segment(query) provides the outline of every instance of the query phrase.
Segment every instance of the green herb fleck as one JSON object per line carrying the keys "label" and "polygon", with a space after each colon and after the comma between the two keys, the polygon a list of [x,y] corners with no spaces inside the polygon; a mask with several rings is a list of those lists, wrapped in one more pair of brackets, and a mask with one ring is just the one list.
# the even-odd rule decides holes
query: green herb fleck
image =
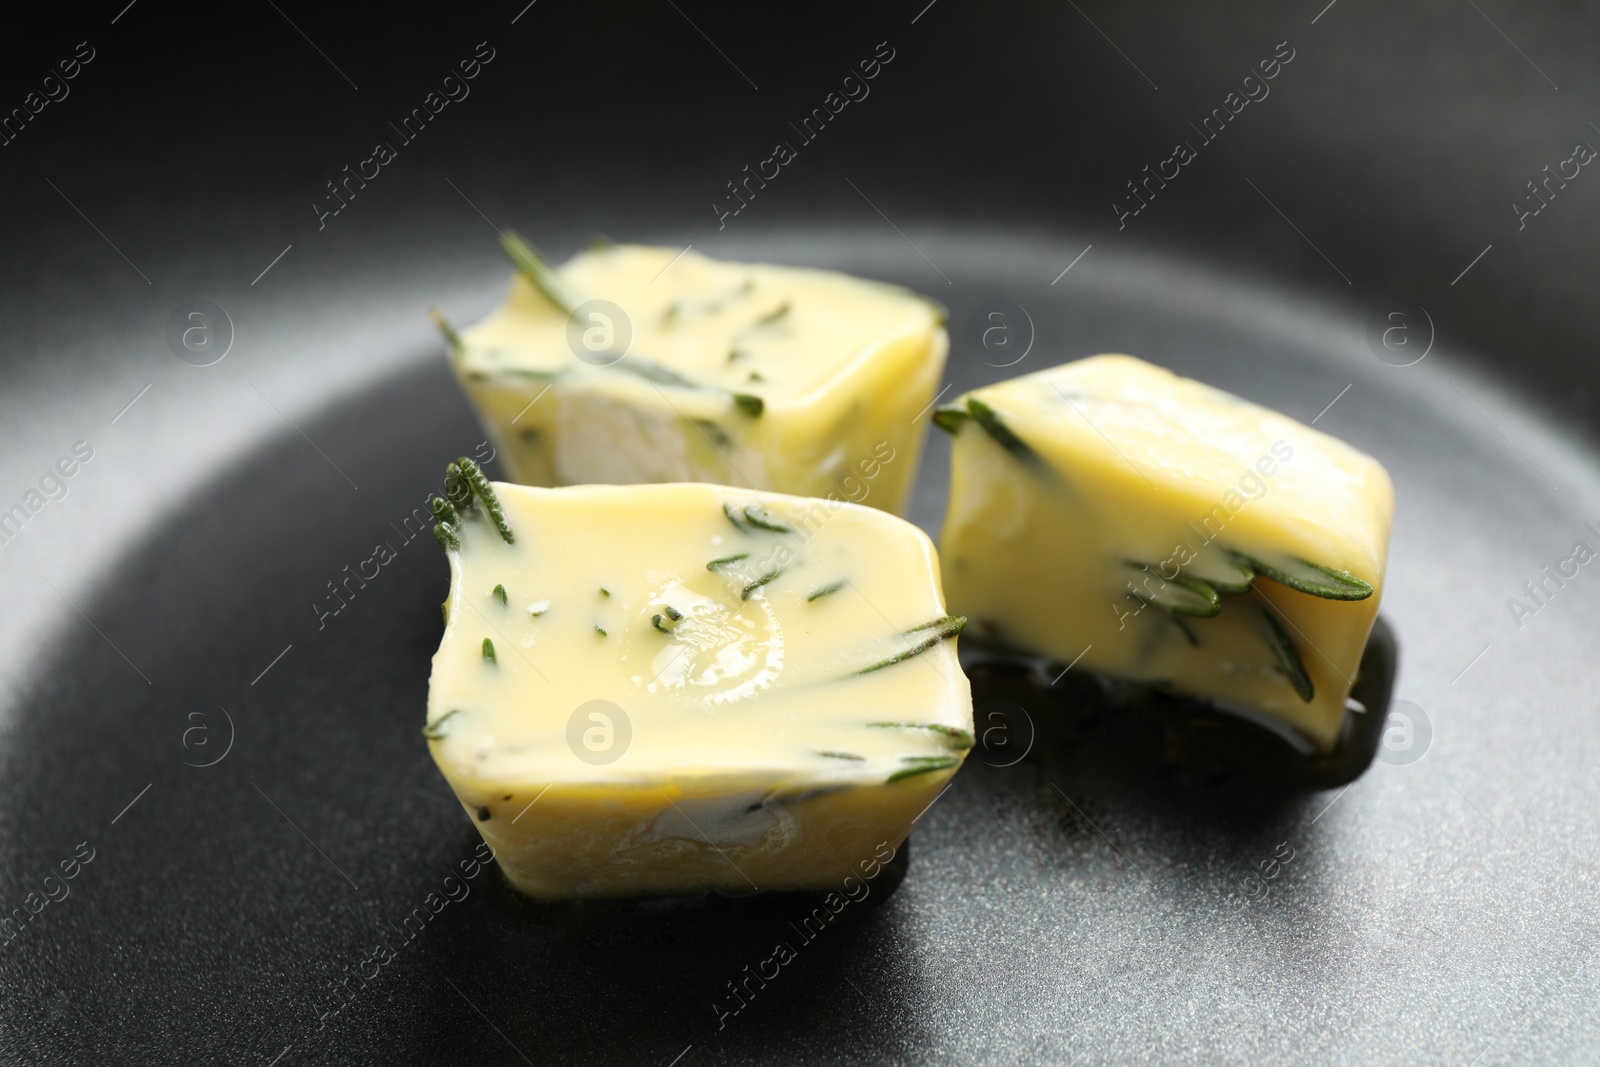
{"label": "green herb fleck", "polygon": [[747,277],[737,289],[719,296],[698,300],[683,298],[675,300],[664,311],[662,321],[664,325],[673,322],[681,314],[689,313],[698,314],[710,314],[725,310],[734,303],[746,296],[754,290],[755,283],[753,278]]}
{"label": "green herb fleck", "polygon": [[480,467],[472,459],[462,456],[447,468],[447,473],[459,476],[483,505],[504,541],[509,544],[514,543],[512,532],[492,486]]}
{"label": "green herb fleck", "polygon": [[436,496],[430,499],[431,510],[437,520],[433,528],[434,535],[441,547],[447,550],[459,548],[460,542],[457,530],[459,519],[456,511],[447,500]]}
{"label": "green herb fleck", "polygon": [[608,631],[596,623],[594,630],[602,637],[608,636]]}
{"label": "green herb fleck", "polygon": [[948,638],[958,635],[966,625],[967,619],[963,616],[946,616],[908,631],[907,635],[928,630],[934,630],[932,635],[916,644],[884,660],[854,672],[857,675],[863,675],[894,665],[924,652]]}
{"label": "green herb fleck", "polygon": [[1037,462],[1037,454],[1008,428],[993,409],[983,401],[975,396],[969,396],[967,400],[967,409],[972,418],[1004,449],[1024,461]]}
{"label": "green herb fleck", "polygon": [[733,393],[732,397],[734,404],[751,417],[758,417],[764,412],[764,401],[759,397],[751,394],[741,393]]}
{"label": "green herb fleck", "polygon": [[808,595],[807,601],[812,602],[837,592],[844,587],[846,581],[842,579],[817,589]]}
{"label": "green herb fleck", "polygon": [[745,586],[741,591],[741,600],[748,600],[753,592],[777,578],[781,572],[781,568],[777,568],[761,576]]}
{"label": "green herb fleck", "polygon": [[777,308],[755,320],[754,325],[758,326],[771,324],[779,321],[789,314],[791,306],[788,301],[784,301]]}
{"label": "green herb fleck", "polygon": [[1270,611],[1264,609],[1262,613],[1266,622],[1267,641],[1290,683],[1303,701],[1309,703],[1314,695],[1314,686],[1296,646],[1292,639]]}
{"label": "green herb fleck", "polygon": [[502,584],[497,584],[492,591],[492,595],[504,605],[508,602],[507,592]]}
{"label": "green herb fleck", "polygon": [[1370,584],[1345,572],[1293,557],[1285,557],[1282,566],[1272,565],[1237,552],[1230,552],[1230,557],[1240,564],[1251,567],[1254,571],[1297,591],[1326,599],[1351,601],[1367,599],[1374,591]]}
{"label": "green herb fleck", "polygon": [[[707,562],[706,569],[715,572],[720,571],[731,565],[749,558],[749,553],[740,553]],[[729,518],[732,519],[731,512]]]}
{"label": "green herb fleck", "polygon": [[568,288],[554,267],[529,243],[513,231],[502,231],[500,242],[503,250],[520,272],[549,300],[565,313],[571,315],[580,302]]}
{"label": "green herb fleck", "polygon": [[756,504],[749,504],[744,507],[744,515],[747,522],[752,526],[778,533],[789,533],[794,532],[792,528],[774,517]]}
{"label": "green herb fleck", "polygon": [[1239,594],[1248,592],[1252,586],[1256,574],[1252,566],[1236,554],[1230,552],[1225,554],[1219,564],[1225,573],[1221,575],[1207,575],[1202,579],[1220,593]]}
{"label": "green herb fleck", "polygon": [[1137,584],[1130,578],[1127,591],[1136,598],[1176,614],[1197,617],[1213,617],[1220,613],[1221,605],[1216,591],[1205,582],[1179,575],[1167,578],[1157,573],[1155,569],[1146,564],[1129,561],[1125,565],[1149,576]]}
{"label": "green herb fleck", "polygon": [[743,533],[749,533],[748,528],[741,519],[740,514],[734,508],[732,504],[724,501],[723,508],[723,512],[730,522]]}
{"label": "green herb fleck", "polygon": [[665,615],[673,621],[678,621],[683,618],[683,614],[671,605],[666,605],[664,609]]}
{"label": "green herb fleck", "polygon": [[690,419],[690,423],[699,430],[718,451],[730,448],[733,442],[729,434],[715,421],[704,419]]}
{"label": "green herb fleck", "polygon": [[866,724],[869,728],[892,728],[924,730],[938,734],[945,739],[955,748],[963,750],[972,748],[975,742],[972,734],[965,730],[937,723],[891,722],[874,722]]}
{"label": "green herb fleck", "polygon": [[599,592],[602,597],[609,598],[611,595],[610,591],[607,588],[601,587]]}
{"label": "green herb fleck", "polygon": [[660,614],[656,614],[652,616],[652,626],[662,633],[670,634],[674,631],[663,624],[664,615]]}
{"label": "green herb fleck", "polygon": [[429,309],[429,315],[450,348],[459,351],[463,348],[462,339],[440,309],[436,306]]}
{"label": "green herb fleck", "polygon": [[460,709],[453,709],[432,722],[425,725],[422,731],[424,736],[431,740],[441,739],[449,735],[443,729],[444,723],[454,716],[460,713]]}
{"label": "green herb fleck", "polygon": [[496,652],[492,640],[486,637],[482,643],[482,655],[485,660],[491,663],[497,663]]}
{"label": "green herb fleck", "polygon": [[941,405],[934,410],[932,420],[938,427],[953,435],[959,432],[961,426],[970,416],[968,410],[960,404]]}
{"label": "green herb fleck", "polygon": [[906,765],[889,776],[886,780],[886,784],[930,772],[947,769],[958,766],[961,761],[958,757],[942,756],[919,756],[917,757],[904,757],[902,762]]}
{"label": "green herb fleck", "polygon": [[749,372],[748,380],[752,382],[765,382],[767,379],[757,371],[753,370]]}
{"label": "green herb fleck", "polygon": [[852,753],[836,751],[819,751],[817,754],[824,757],[838,759],[853,761],[865,761],[865,757]]}

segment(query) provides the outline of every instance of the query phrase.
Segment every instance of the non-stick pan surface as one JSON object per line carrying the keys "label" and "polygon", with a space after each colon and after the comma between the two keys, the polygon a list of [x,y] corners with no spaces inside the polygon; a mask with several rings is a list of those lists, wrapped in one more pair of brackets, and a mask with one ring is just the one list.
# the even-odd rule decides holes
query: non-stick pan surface
{"label": "non-stick pan surface", "polygon": [[[1365,1063],[1592,1063],[1600,1046],[1596,840],[1600,591],[1600,489],[1592,372],[1595,203],[1585,169],[1526,221],[1503,206],[1574,152],[1593,93],[1593,15],[1440,4],[1401,14],[1358,0],[1290,9],[1017,5],[978,13],[949,0],[871,15],[806,8],[756,18],[744,9],[523,8],[318,15],[279,4],[229,18],[141,1],[35,31],[9,68],[42,76],[87,38],[97,55],[0,155],[6,213],[0,507],[20,500],[81,441],[91,453],[1,549],[0,696],[0,1060],[21,1063]],[[1043,688],[989,677],[976,690],[982,746],[912,833],[904,865],[815,937],[804,933],[812,903],[786,897],[534,908],[471,863],[477,840],[418,736],[447,569],[431,538],[409,538],[403,520],[482,437],[422,316],[430,302],[469,322],[505,283],[491,225],[532,230],[563,255],[590,229],[722,255],[823,265],[913,286],[951,307],[950,392],[1101,351],[1129,351],[1303,419],[1376,455],[1394,475],[1398,504],[1383,613],[1399,655],[1379,758],[1347,787],[1301,790],[1175,759],[1161,732],[1103,716],[1077,721]],[[720,230],[724,185],[883,39],[898,50],[864,99]],[[483,39],[497,52],[472,89],[334,218],[305,206]],[[1297,51],[1272,89],[1123,227],[1127,188],[1286,38]],[[949,444],[933,430],[909,518],[936,535],[944,507]],[[396,554],[336,615],[312,608],[382,542]],[[181,337],[201,299],[217,346],[197,353]],[[774,979],[749,981],[782,941],[795,951]],[[1009,349],[983,343],[994,310],[1007,312]]]}

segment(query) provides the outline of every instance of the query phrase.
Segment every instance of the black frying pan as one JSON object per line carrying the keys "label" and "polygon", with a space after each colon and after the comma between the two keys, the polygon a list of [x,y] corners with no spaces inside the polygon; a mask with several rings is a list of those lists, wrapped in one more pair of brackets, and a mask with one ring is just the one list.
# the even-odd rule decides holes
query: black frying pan
{"label": "black frying pan", "polygon": [[[1198,1062],[1589,1063],[1599,1047],[1595,830],[1600,573],[1573,546],[1600,548],[1593,315],[1596,196],[1575,144],[1596,142],[1594,12],[1483,3],[1186,6],[912,4],[869,11],[669,4],[322,11],[279,2],[232,11],[115,0],[6,34],[0,104],[28,110],[0,151],[6,241],[0,295],[0,506],[29,508],[0,550],[6,609],[0,616],[0,909],[0,1060],[23,1063]],[[436,484],[443,462],[481,440],[422,313],[435,301],[466,322],[494,303],[505,280],[489,219],[566,254],[591,231],[742,257],[827,265],[919,288],[952,307],[951,391],[1105,350],[1126,350],[1287,412],[1371,451],[1393,472],[1399,499],[1385,603],[1393,715],[1359,734],[1371,766],[1288,768],[1270,746],[1177,708],[1121,705],[1096,689],[1049,690],[1024,670],[968,653],[985,740],[872,894],[811,939],[793,931],[811,905],[788,897],[535,908],[471,865],[477,842],[417,736],[446,573],[434,547],[393,528]],[[1025,313],[1033,348],[1010,369],[970,328],[1001,300]],[[320,620],[309,605],[384,540],[397,555],[338,615]],[[788,132],[883,43],[894,56],[818,133]],[[942,517],[949,446],[933,434],[910,517],[932,533]],[[734,215],[726,186],[788,138],[796,157]],[[368,165],[380,140],[395,154],[333,214],[327,183]],[[795,950],[774,980],[745,986],[782,940]]]}

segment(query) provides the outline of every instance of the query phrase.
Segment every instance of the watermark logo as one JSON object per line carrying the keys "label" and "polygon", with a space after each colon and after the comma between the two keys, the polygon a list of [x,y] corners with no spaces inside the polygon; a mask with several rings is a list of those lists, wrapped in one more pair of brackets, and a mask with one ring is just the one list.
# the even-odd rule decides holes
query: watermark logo
{"label": "watermark logo", "polygon": [[227,728],[226,742],[220,746],[213,742],[206,712],[196,711],[188,713],[186,721],[192,723],[182,732],[181,743],[186,753],[185,764],[192,767],[203,768],[217,765],[230,753],[235,737],[235,727],[228,712],[219,706],[218,710],[224,715]]}
{"label": "watermark logo", "polygon": [[1288,842],[1284,841],[1275,846],[1271,856],[1258,862],[1256,869],[1245,876],[1240,885],[1241,891],[1248,902],[1266,898],[1275,887],[1273,883],[1295,859],[1297,852]]}
{"label": "watermark logo", "polygon": [[1377,755],[1378,759],[1385,763],[1398,766],[1411,765],[1421,760],[1431,745],[1433,733],[1430,719],[1421,707],[1410,701],[1397,699],[1392,702]]}
{"label": "watermark logo", "polygon": [[610,366],[618,362],[627,354],[633,335],[630,317],[616,303],[601,299],[593,299],[578,305],[568,318],[566,334],[569,348],[580,361],[598,367]]}
{"label": "watermark logo", "polygon": [[996,299],[983,302],[966,319],[960,338],[967,352],[991,367],[1008,368],[1020,363],[1029,353],[1035,340],[1035,325],[1026,309],[1008,300]]}
{"label": "watermark logo", "polygon": [[192,298],[179,303],[170,313],[167,321],[166,334],[169,348],[176,357],[191,366],[204,367],[220,362],[228,353],[234,340],[234,328],[230,317],[222,307],[207,299]]}
{"label": "watermark logo", "polygon": [[1421,305],[1410,305],[1391,310],[1369,320],[1367,326],[1367,346],[1381,362],[1394,367],[1408,367],[1420,362],[1431,351],[1435,338],[1435,329],[1430,314]]}
{"label": "watermark logo", "polygon": [[567,746],[579,760],[594,766],[603,766],[616,762],[626,753],[631,744],[632,734],[631,720],[625,711],[615,703],[602,699],[594,699],[579,705],[569,717],[566,730]]}
{"label": "watermark logo", "polygon": [[1036,739],[1036,729],[1030,714],[1026,709],[1010,701],[994,700],[985,703],[975,714],[976,738],[976,751],[983,763],[989,767],[1004,768],[1014,766],[1028,755]]}

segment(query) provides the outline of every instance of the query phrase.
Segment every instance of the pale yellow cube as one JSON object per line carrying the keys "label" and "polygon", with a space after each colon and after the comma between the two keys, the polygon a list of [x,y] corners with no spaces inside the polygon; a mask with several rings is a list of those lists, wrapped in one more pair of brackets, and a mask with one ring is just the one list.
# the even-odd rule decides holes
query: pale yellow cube
{"label": "pale yellow cube", "polygon": [[945,584],[952,610],[970,616],[973,635],[1024,651],[1211,701],[1292,729],[1322,751],[1334,745],[1382,592],[1393,503],[1393,486],[1379,462],[1342,442],[1270,410],[1125,355],[1101,355],[977,390],[935,413],[938,424],[955,433],[950,500],[941,543]]}
{"label": "pale yellow cube", "polygon": [[452,364],[514,481],[538,486],[703,481],[865,503],[898,513],[904,509],[927,427],[916,417],[932,403],[948,348],[941,307],[904,289],[828,271],[720,261],[672,247],[606,246],[582,253],[557,270],[512,236],[506,245],[522,268],[513,278],[504,304],[486,319],[451,339]]}
{"label": "pale yellow cube", "polygon": [[[973,743],[971,697],[952,639],[962,626],[944,611],[934,547],[915,526],[872,508],[701,484],[546,489],[482,482],[485,492],[456,497],[464,506],[439,524],[452,575],[445,633],[433,661],[426,733],[435,761],[514,886],[535,897],[572,898],[839,888],[885,847],[899,847],[917,816],[936,798]],[[509,539],[501,534],[485,501],[495,497]]]}

